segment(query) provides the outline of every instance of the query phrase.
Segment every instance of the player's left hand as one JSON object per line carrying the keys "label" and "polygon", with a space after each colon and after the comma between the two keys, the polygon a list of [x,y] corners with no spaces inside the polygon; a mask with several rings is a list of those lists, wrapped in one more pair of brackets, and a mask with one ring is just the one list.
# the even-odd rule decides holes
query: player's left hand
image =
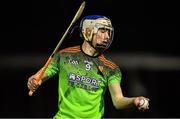
{"label": "player's left hand", "polygon": [[149,98],[147,98],[142,96],[138,96],[140,97],[136,97],[134,101],[134,105],[139,109],[137,110],[144,111],[149,109],[149,100],[150,102]]}

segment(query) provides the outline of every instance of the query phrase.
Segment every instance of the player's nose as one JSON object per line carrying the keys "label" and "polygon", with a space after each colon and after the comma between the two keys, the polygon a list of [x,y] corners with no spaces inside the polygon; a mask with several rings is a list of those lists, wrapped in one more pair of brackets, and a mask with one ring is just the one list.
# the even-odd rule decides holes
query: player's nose
{"label": "player's nose", "polygon": [[105,33],[105,39],[109,40],[108,39],[110,38],[109,33],[107,30]]}

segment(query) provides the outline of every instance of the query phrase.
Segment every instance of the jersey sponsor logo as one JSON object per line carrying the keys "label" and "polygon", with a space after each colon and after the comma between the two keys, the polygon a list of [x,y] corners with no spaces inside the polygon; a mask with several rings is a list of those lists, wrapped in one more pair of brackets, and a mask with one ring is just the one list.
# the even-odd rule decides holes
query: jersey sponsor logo
{"label": "jersey sponsor logo", "polygon": [[81,76],[74,73],[70,73],[69,76],[69,84],[70,86],[74,86],[85,89],[86,90],[91,90],[96,92],[99,88],[102,81],[100,80],[93,79],[85,76]]}

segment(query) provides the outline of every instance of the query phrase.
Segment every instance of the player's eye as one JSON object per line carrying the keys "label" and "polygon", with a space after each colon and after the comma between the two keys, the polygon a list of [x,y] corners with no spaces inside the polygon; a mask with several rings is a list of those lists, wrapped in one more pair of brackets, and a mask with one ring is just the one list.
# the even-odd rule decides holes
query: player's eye
{"label": "player's eye", "polygon": [[99,28],[99,29],[101,32],[102,33],[108,32],[109,35],[110,31],[110,30],[106,28]]}

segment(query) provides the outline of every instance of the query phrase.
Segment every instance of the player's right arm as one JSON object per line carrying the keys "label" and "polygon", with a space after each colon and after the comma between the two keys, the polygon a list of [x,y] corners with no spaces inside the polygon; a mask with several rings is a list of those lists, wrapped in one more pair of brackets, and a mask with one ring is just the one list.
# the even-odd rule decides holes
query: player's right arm
{"label": "player's right arm", "polygon": [[49,79],[47,75],[45,73],[42,78],[38,83],[37,80],[39,76],[39,75],[43,69],[45,67],[42,68],[35,74],[29,77],[27,84],[29,90],[32,90],[30,91],[35,92],[42,83],[43,82],[47,80],[48,79]]}
{"label": "player's right arm", "polygon": [[27,84],[29,90],[32,90],[30,91],[35,92],[41,84],[55,75],[59,70],[58,64],[59,60],[59,54],[55,54],[52,61],[50,63],[44,73],[40,81],[38,83],[37,81],[38,77],[39,77],[41,72],[42,72],[44,67],[41,68],[38,72],[33,75],[29,77]]}

